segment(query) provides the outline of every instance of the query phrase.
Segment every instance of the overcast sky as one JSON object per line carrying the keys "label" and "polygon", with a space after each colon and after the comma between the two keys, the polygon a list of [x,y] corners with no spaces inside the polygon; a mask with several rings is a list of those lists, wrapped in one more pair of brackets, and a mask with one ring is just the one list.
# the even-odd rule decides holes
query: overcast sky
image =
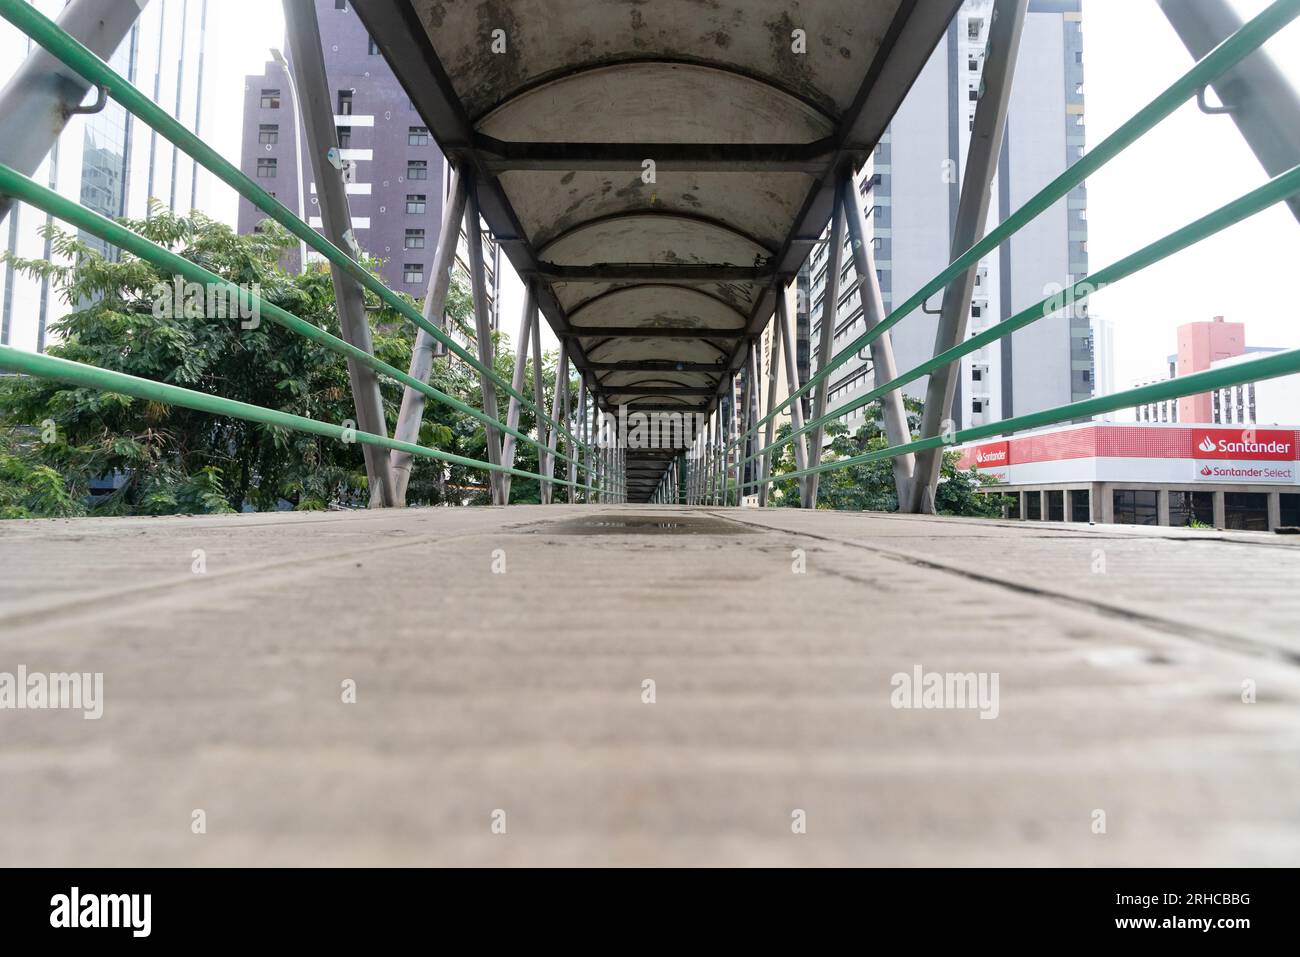
{"label": "overcast sky", "polygon": [[[1115,384],[1121,390],[1139,378],[1160,374],[1166,356],[1175,351],[1175,326],[1220,315],[1246,323],[1247,344],[1300,347],[1300,306],[1286,293],[1300,262],[1300,224],[1280,205],[1093,297],[1092,314],[1113,321],[1115,329]],[[1095,271],[1264,182],[1266,177],[1228,117],[1203,115],[1191,102],[1089,180],[1089,259]],[[1153,0],[1084,0],[1086,128],[1089,146],[1095,145],[1190,67],[1193,62]],[[223,0],[209,8],[214,69],[208,141],[224,148],[228,159],[238,164],[244,76],[260,72],[271,48],[284,41],[281,6],[269,0]],[[1300,23],[1289,25],[1266,48],[1300,86]],[[213,213],[233,223],[236,209],[233,190],[214,182],[209,193]],[[512,332],[517,323],[517,288],[503,292],[503,328]],[[1232,0],[1246,18],[1267,7],[1267,0]]]}

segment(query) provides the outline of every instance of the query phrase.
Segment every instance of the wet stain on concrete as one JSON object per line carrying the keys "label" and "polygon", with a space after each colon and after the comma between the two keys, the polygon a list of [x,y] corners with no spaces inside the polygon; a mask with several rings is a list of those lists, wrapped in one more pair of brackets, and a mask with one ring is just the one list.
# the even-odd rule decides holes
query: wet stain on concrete
{"label": "wet stain on concrete", "polygon": [[526,534],[561,535],[724,535],[753,534],[758,530],[709,516],[697,516],[674,514],[661,516],[599,515],[542,523],[521,530]]}

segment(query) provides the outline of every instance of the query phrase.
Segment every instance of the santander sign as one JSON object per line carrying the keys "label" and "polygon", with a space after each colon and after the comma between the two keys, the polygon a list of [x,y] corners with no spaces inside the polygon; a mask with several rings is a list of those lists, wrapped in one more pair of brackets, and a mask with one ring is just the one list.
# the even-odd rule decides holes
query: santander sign
{"label": "santander sign", "polygon": [[1242,429],[1195,429],[1192,437],[1193,457],[1197,459],[1224,459],[1239,460],[1292,461],[1296,459],[1295,432],[1246,428]]}

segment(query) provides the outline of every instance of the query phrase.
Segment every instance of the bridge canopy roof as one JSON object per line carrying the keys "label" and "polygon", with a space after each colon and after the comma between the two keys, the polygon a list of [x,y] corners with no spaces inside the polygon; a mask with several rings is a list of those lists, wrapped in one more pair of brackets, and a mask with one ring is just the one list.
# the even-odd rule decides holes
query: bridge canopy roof
{"label": "bridge canopy roof", "polygon": [[[959,0],[404,0],[354,0],[354,6],[447,157],[471,181],[483,217],[520,276],[533,280],[540,308],[603,409],[619,406],[710,412],[745,359],[745,346],[770,319],[779,287],[797,272],[831,216],[836,177],[863,164],[959,6]],[[653,491],[661,456],[637,473],[637,483]]]}

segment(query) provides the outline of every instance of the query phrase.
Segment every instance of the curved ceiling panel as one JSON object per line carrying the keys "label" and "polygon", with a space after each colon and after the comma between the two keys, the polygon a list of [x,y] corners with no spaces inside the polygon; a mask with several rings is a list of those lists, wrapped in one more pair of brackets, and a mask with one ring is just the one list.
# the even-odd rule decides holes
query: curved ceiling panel
{"label": "curved ceiling panel", "polygon": [[549,142],[611,142],[626,141],[672,143],[807,143],[833,133],[834,125],[825,115],[760,80],[706,66],[649,61],[594,68],[545,83],[514,96],[476,124],[478,132],[502,140]]}
{"label": "curved ceiling panel", "polygon": [[[556,282],[551,285],[558,301],[567,313],[577,310],[613,290],[643,285],[636,281],[605,282]],[[751,312],[755,301],[757,289],[754,283],[726,281],[692,283],[689,288],[697,289],[731,305],[735,309],[747,315]]]}
{"label": "curved ceiling panel", "polygon": [[642,360],[664,360],[713,363],[730,353],[712,340],[665,338],[646,338],[626,337],[613,339],[582,339],[591,360],[606,362]]}
{"label": "curved ceiling panel", "polygon": [[588,265],[596,263],[686,264],[725,264],[749,266],[769,255],[768,250],[749,239],[717,224],[674,214],[644,212],[611,217],[580,226],[538,250],[547,261],[562,265]]}
{"label": "curved ceiling panel", "polygon": [[[634,372],[615,371],[600,374],[601,384],[611,392],[617,392],[622,389],[633,388],[637,385],[655,385],[697,387],[708,387],[717,385],[717,376],[699,372]],[[723,371],[719,369],[718,375]]]}
{"label": "curved ceiling panel", "polygon": [[570,311],[570,322],[582,327],[647,325],[734,329],[743,328],[748,318],[733,307],[694,287],[647,284],[617,289],[590,301],[580,308]]}
{"label": "curved ceiling panel", "polygon": [[499,176],[526,231],[541,245],[581,223],[629,210],[706,215],[750,236],[770,249],[778,249],[813,182],[811,175],[795,172],[754,172],[746,176],[742,190],[734,174],[723,172],[658,170],[655,184],[646,184],[638,172],[567,171],[508,171]]}
{"label": "curved ceiling panel", "polygon": [[[478,117],[515,90],[578,67],[644,57],[716,63],[760,77],[837,115],[848,107],[899,5],[897,0],[826,0],[798,3],[781,0],[653,0],[484,0],[474,3],[445,0],[414,0],[414,7],[471,118]],[[492,30],[501,30],[494,50]],[[802,31],[802,51],[796,31]]]}

